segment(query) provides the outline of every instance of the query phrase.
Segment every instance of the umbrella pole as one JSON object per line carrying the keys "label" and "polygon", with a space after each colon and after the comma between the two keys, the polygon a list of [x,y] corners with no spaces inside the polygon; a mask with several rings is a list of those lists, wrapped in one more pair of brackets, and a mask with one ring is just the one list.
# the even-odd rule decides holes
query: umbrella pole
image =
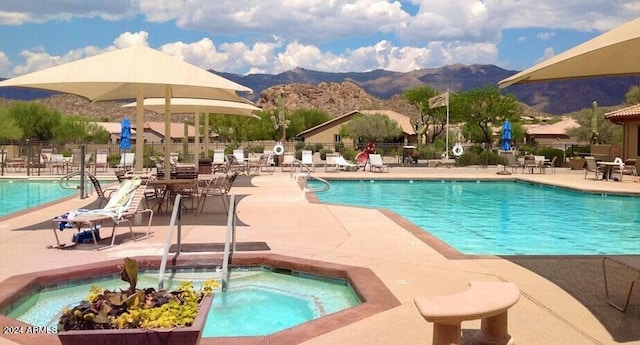
{"label": "umbrella pole", "polygon": [[171,170],[170,154],[171,148],[171,110],[170,112],[171,104],[171,97],[170,86],[166,84],[165,89],[165,134],[164,143],[165,149],[164,172],[164,179],[169,181]]}
{"label": "umbrella pole", "polygon": [[143,171],[144,138],[144,94],[143,85],[139,84],[136,84],[136,142],[135,146],[136,150],[135,161],[135,171]]}

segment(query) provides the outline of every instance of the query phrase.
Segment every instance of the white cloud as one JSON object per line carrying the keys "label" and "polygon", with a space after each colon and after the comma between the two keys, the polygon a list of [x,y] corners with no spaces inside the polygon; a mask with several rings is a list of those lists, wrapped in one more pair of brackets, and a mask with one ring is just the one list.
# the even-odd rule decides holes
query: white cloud
{"label": "white cloud", "polygon": [[555,52],[553,48],[551,47],[546,47],[544,51],[543,56],[536,61],[536,62],[540,62],[548,59],[554,56],[555,56]]}
{"label": "white cloud", "polygon": [[[40,49],[25,50],[20,55],[25,61],[11,69],[12,74],[20,74],[105,51],[137,44],[149,45],[150,38],[165,40],[155,45],[159,49],[203,68],[236,73],[278,73],[297,67],[336,72],[382,69],[406,71],[455,63],[498,63],[498,47],[505,29],[540,28],[539,40],[552,38],[556,29],[607,30],[640,15],[640,6],[633,0],[610,1],[596,0],[589,2],[570,0],[559,2],[552,0],[332,0],[266,0],[260,1],[246,0],[224,1],[194,0],[185,1],[179,0],[47,1],[23,0],[19,1],[3,1],[0,7],[0,25],[19,25],[23,23],[70,20],[77,18],[100,18],[114,21],[139,15],[149,22],[162,23],[202,34],[189,42],[180,38],[172,39],[170,33],[156,34],[152,31],[124,32],[113,40],[113,45],[105,47],[78,47],[62,56],[53,56]],[[410,14],[403,7],[408,1],[414,5]],[[544,56],[555,54],[551,46]],[[523,35],[517,41],[526,41]]]}
{"label": "white cloud", "polygon": [[0,75],[4,76],[9,75],[9,72],[11,64],[9,59],[6,55],[5,53],[0,51]]}
{"label": "white cloud", "polygon": [[542,32],[537,34],[537,38],[538,38],[541,40],[547,40],[551,38],[556,36],[555,32]]}
{"label": "white cloud", "polygon": [[[78,1],[56,0],[39,1],[35,0],[24,0],[20,1],[3,1],[0,7],[0,24],[7,25],[14,25],[27,23],[31,22],[36,23],[41,23],[49,21],[68,21],[74,18],[99,18],[109,21],[117,21],[132,16],[138,12],[137,8],[133,7],[131,0],[89,1]],[[15,24],[10,24],[12,20]]]}

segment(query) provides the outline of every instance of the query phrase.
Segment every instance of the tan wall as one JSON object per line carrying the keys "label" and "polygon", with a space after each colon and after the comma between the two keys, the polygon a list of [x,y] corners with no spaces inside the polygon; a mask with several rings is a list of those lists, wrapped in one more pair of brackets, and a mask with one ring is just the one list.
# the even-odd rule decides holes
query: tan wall
{"label": "tan wall", "polygon": [[640,121],[633,121],[631,122],[625,122],[623,129],[624,133],[623,152],[624,158],[640,158],[640,152],[638,152],[638,144],[640,139],[638,136],[638,129],[640,126]]}

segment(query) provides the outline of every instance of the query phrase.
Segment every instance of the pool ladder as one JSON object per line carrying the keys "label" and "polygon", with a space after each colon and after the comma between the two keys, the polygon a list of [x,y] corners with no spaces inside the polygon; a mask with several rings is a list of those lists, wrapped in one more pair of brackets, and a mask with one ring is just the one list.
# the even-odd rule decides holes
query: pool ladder
{"label": "pool ladder", "polygon": [[[172,244],[173,232],[177,224],[177,247],[172,262],[174,266],[181,251],[181,243],[182,197],[179,193],[175,199],[173,209],[163,253],[160,269],[158,275],[158,290],[163,289],[164,279],[168,258],[169,251]],[[222,291],[226,291],[229,283],[230,276],[229,269],[229,265],[232,253],[236,250],[236,198],[232,193],[229,197],[229,207],[227,221],[227,229],[225,239],[224,255],[222,267],[221,284]]]}
{"label": "pool ladder", "polygon": [[[321,192],[326,191],[330,189],[330,185],[328,181],[319,177],[315,176],[311,174],[311,169],[305,164],[302,161],[295,159],[292,164],[290,175],[291,179],[294,179],[293,172],[295,166],[299,166],[302,172],[294,177],[297,182],[300,179],[302,179],[304,184],[303,193],[305,195],[309,192]],[[313,179],[319,181],[323,184],[322,186],[313,188],[309,187],[308,180]]]}

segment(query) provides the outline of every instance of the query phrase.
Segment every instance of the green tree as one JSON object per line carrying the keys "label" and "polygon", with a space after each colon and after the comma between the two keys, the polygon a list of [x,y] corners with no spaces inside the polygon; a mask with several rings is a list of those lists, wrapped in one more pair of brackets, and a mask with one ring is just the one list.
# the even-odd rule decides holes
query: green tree
{"label": "green tree", "polygon": [[291,121],[287,130],[287,140],[295,140],[298,134],[308,129],[328,121],[332,118],[328,113],[317,109],[297,109],[288,115],[287,119]]}
{"label": "green tree", "polygon": [[81,116],[63,116],[57,126],[53,130],[55,140],[59,142],[69,142],[86,143],[90,142],[95,143],[107,143],[109,138],[109,134],[105,129],[90,121],[86,118]]}
{"label": "green tree", "polygon": [[455,114],[457,118],[464,122],[463,130],[467,138],[475,142],[484,143],[493,143],[493,131],[492,127],[501,125],[507,118],[512,122],[517,122],[519,117],[520,106],[516,99],[511,95],[502,95],[497,87],[489,86],[482,88],[474,89],[463,93],[455,94],[451,96],[450,104],[451,112]]}
{"label": "green tree", "polygon": [[54,137],[54,130],[59,124],[61,120],[61,115],[59,112],[52,110],[41,104],[32,102],[18,102],[11,105],[9,109],[9,113],[16,125],[22,129],[24,138],[28,139],[44,141],[51,141]]}
{"label": "green tree", "polygon": [[[602,109],[598,109],[598,138],[601,143],[606,144],[617,144],[622,143],[623,139],[622,126],[615,124],[610,121],[603,119],[603,114],[608,111],[606,107]],[[580,141],[587,142],[591,141],[592,133],[591,125],[592,117],[592,108],[586,108],[579,111],[566,115],[575,119],[579,126],[577,127],[571,128],[567,131],[568,135],[577,137]]]}
{"label": "green tree", "polygon": [[426,136],[428,143],[433,143],[437,137],[446,131],[447,120],[446,111],[446,107],[442,107],[431,109],[427,100],[439,94],[436,89],[428,86],[422,86],[407,90],[401,95],[418,110],[418,115],[412,116],[410,120],[419,137],[418,142],[422,143],[422,136]]}
{"label": "green tree", "polygon": [[629,105],[633,105],[640,104],[640,86],[632,86],[625,95],[626,104]]}
{"label": "green tree", "polygon": [[371,140],[392,142],[397,140],[402,134],[402,130],[399,124],[384,114],[373,114],[369,115],[355,114],[346,126],[346,130],[343,133],[347,134],[347,136],[357,140],[358,139],[365,141]]}
{"label": "green tree", "polygon": [[16,123],[12,117],[11,117],[7,108],[0,108],[0,141],[13,140],[18,140],[22,138],[23,134],[22,130]]}

